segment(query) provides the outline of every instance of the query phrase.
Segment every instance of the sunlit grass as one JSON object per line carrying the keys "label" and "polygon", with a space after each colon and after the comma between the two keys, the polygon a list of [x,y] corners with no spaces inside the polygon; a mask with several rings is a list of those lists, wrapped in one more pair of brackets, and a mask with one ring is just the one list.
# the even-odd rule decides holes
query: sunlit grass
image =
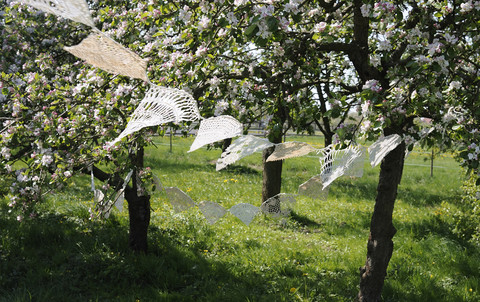
{"label": "sunlit grass", "polygon": [[[79,178],[63,191],[52,195],[42,207],[39,218],[19,223],[7,213],[6,202],[2,203],[0,221],[0,301],[64,301],[67,296],[69,301],[233,301],[354,301],[358,291],[359,275],[358,268],[364,264],[370,219],[374,204],[379,167],[372,168],[366,159],[364,177],[358,179],[340,178],[333,183],[327,201],[298,196],[291,217],[276,219],[259,214],[248,227],[230,213],[213,225],[209,225],[197,207],[179,214],[174,212],[164,192],[154,192],[152,202],[152,218],[149,236],[150,254],[134,255],[127,248],[128,214],[116,210],[107,221],[89,221],[88,210],[93,198],[87,177]],[[429,151],[415,150],[407,159],[394,213],[394,224],[398,231],[394,239],[395,246],[384,289],[384,301],[478,301],[480,297],[480,249],[458,238],[451,231],[452,226],[441,215],[445,202],[454,208],[461,195],[462,171],[449,155],[434,159],[434,175],[430,178]],[[214,201],[227,208],[242,202],[261,206],[261,154],[254,154],[219,172],[215,171],[215,162],[222,152],[203,148],[188,154],[193,138],[174,137],[173,152],[169,152],[169,138],[155,138],[156,146],[146,150],[146,163],[166,187],[175,186],[187,193],[196,203],[205,200]],[[318,157],[306,157],[284,160],[282,192],[296,194],[298,186],[320,171]],[[323,138],[303,136],[286,139],[308,142],[322,148]]]}

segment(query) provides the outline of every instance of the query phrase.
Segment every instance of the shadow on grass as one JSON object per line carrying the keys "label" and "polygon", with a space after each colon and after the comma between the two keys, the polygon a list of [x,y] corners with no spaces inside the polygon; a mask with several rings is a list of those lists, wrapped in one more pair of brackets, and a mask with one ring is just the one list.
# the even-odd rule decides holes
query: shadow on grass
{"label": "shadow on grass", "polygon": [[323,225],[303,215],[299,214],[294,211],[291,211],[290,214],[290,219],[296,222],[303,227],[314,228],[319,228]]}
{"label": "shadow on grass", "polygon": [[[250,272],[245,272],[245,276],[239,277],[232,275],[224,264],[216,261],[207,260],[200,252],[187,249],[178,244],[160,229],[152,228],[149,236],[150,252],[146,255],[132,254],[126,245],[127,239],[127,230],[114,219],[103,223],[97,223],[55,214],[48,214],[32,220],[19,223],[12,218],[2,219],[0,223],[1,230],[0,263],[0,301],[22,301],[26,300],[45,301],[65,301],[66,297],[71,301],[87,301],[92,300],[109,301],[134,300],[149,301],[169,300],[194,301],[244,301],[253,295],[263,297],[262,280]],[[271,298],[275,300],[275,294]]]}
{"label": "shadow on grass", "polygon": [[[453,227],[436,217],[432,217],[418,222],[400,223],[394,223],[398,228],[399,233],[406,233],[408,237],[413,237],[415,241],[409,240],[405,246],[396,245],[383,293],[384,301],[478,301],[478,296],[474,296],[467,291],[468,287],[477,288],[480,275],[480,249],[472,243],[460,238],[452,232]],[[436,266],[442,267],[437,276]],[[397,252],[402,256],[394,256]]]}
{"label": "shadow on grass", "polygon": [[[174,229],[163,229],[152,226],[149,233],[149,253],[145,255],[131,253],[127,246],[127,228],[113,217],[104,222],[93,222],[85,219],[53,213],[41,215],[37,218],[20,223],[2,211],[0,216],[0,301],[92,301],[185,301],[288,301],[293,295],[286,289],[291,281],[264,276],[255,266],[232,269],[235,263],[225,262],[206,256],[196,245],[186,245]],[[284,277],[298,276],[301,281],[302,271],[292,268],[286,268]],[[329,283],[334,281],[338,276],[325,276],[321,282]],[[317,294],[325,294],[324,289],[319,288]],[[248,248],[262,248],[255,245]],[[308,224],[316,223],[303,220]]]}
{"label": "shadow on grass", "polygon": [[232,173],[240,175],[242,174],[247,175],[260,175],[263,173],[262,172],[253,168],[247,166],[237,165],[230,165],[223,169],[219,172],[225,172]]}
{"label": "shadow on grass", "polygon": [[335,181],[334,185],[330,189],[329,194],[333,197],[339,197],[339,198],[344,196],[346,201],[356,202],[359,200],[374,200],[376,196],[376,184],[372,183],[372,182],[362,178],[352,178],[354,179],[346,178],[340,178]]}

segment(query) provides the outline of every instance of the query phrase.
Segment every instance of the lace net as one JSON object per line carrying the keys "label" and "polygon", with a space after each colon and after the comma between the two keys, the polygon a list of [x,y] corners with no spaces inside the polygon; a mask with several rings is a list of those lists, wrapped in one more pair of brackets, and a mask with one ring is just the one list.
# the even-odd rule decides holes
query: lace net
{"label": "lace net", "polygon": [[401,143],[402,139],[400,135],[396,134],[393,134],[385,137],[381,137],[374,143],[368,148],[370,162],[372,167],[374,167],[378,165],[388,153],[397,147]]}
{"label": "lace net", "polygon": [[306,196],[314,199],[327,200],[329,189],[329,187],[324,188],[321,175],[316,175],[311,178],[307,181],[299,186],[298,190],[298,194]]}
{"label": "lace net", "polygon": [[92,33],[79,44],[71,47],[64,47],[64,49],[79,58],[96,67],[112,73],[140,79],[148,81],[146,73],[147,61],[143,59],[136,54],[99,31]]}
{"label": "lace net", "polygon": [[175,212],[178,213],[182,212],[190,208],[191,207],[195,206],[195,204],[193,200],[185,193],[183,191],[176,187],[167,187],[166,186],[165,191],[169,200],[172,205]]}
{"label": "lace net", "polygon": [[259,138],[252,135],[246,135],[240,137],[233,142],[222,154],[220,159],[218,159],[216,166],[216,170],[218,171],[233,163],[242,158],[267,148],[273,146],[274,144],[263,138]]}
{"label": "lace net", "polygon": [[20,2],[24,3],[43,11],[49,13],[69,19],[78,22],[82,23],[91,27],[95,27],[93,20],[91,17],[88,5],[84,0],[20,0]]}
{"label": "lace net", "polygon": [[170,122],[192,121],[200,119],[200,115],[196,102],[190,94],[182,90],[173,88],[169,88],[152,85],[144,98],[133,113],[125,129],[112,143],[113,145],[124,137],[148,126],[154,126]]}
{"label": "lace net", "polygon": [[264,201],[259,209],[264,213],[276,217],[281,216],[286,216],[290,214],[291,210],[290,208],[296,201],[295,197],[291,194],[280,193]]}
{"label": "lace net", "polygon": [[200,122],[200,126],[195,139],[188,152],[191,152],[200,148],[205,145],[221,140],[238,136],[242,135],[243,127],[239,121],[232,117],[227,115],[220,116],[209,118]]}
{"label": "lace net", "polygon": [[259,211],[259,208],[250,204],[246,203],[240,203],[233,206],[229,209],[229,212],[238,218],[244,223],[248,226],[254,218]]}
{"label": "lace net", "polygon": [[213,224],[216,222],[226,214],[226,211],[224,207],[223,207],[217,203],[209,201],[201,201],[198,205],[199,208],[201,212],[202,212],[206,219],[209,224]]}
{"label": "lace net", "polygon": [[301,142],[284,142],[286,143],[277,144],[273,153],[268,157],[267,162],[274,161],[282,160],[284,159],[296,157],[303,156],[307,154],[316,150],[317,149],[307,143]]}
{"label": "lace net", "polygon": [[337,150],[331,145],[325,148],[320,150],[319,152],[323,153],[323,157],[320,159],[321,167],[321,171],[320,175],[322,179],[323,187],[324,188],[331,184],[334,180],[343,175],[351,168],[353,163],[362,153],[360,147],[356,146],[350,146],[345,149]]}

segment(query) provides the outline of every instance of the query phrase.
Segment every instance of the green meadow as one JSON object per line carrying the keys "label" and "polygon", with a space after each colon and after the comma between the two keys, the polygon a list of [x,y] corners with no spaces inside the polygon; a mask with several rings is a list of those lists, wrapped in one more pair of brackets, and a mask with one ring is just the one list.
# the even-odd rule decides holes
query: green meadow
{"label": "green meadow", "polygon": [[[49,196],[38,208],[39,216],[19,223],[8,211],[8,200],[2,200],[0,207],[0,301],[354,301],[358,292],[359,268],[364,264],[370,219],[374,204],[379,167],[372,168],[365,158],[363,178],[342,177],[332,183],[327,201],[298,195],[290,217],[276,218],[258,214],[248,227],[229,213],[213,225],[208,224],[197,206],[176,214],[163,191],[153,192],[151,226],[149,232],[149,254],[133,254],[128,248],[128,214],[114,209],[110,217],[104,221],[90,220],[88,210],[94,201],[87,176],[75,178],[72,184]],[[408,155],[394,213],[395,245],[383,292],[383,301],[480,301],[480,247],[463,239],[454,232],[453,212],[461,208],[463,172],[451,154],[438,154],[434,161],[433,177],[430,176],[430,151],[417,149]],[[154,146],[146,150],[146,166],[150,166],[165,187],[179,187],[197,202],[205,200],[217,202],[227,209],[240,202],[261,206],[261,154],[254,154],[219,172],[215,171],[215,163],[222,151],[203,148],[188,154],[193,138],[174,137],[171,153],[169,137],[156,137]],[[320,171],[318,157],[307,156],[284,160],[282,192],[296,194],[299,186]],[[286,139],[308,142],[319,148],[323,146],[323,138],[309,136],[297,136]]]}

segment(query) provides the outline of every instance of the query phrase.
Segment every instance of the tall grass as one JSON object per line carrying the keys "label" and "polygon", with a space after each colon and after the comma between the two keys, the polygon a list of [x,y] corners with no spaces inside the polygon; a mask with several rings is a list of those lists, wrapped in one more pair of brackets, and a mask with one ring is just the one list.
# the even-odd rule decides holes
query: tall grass
{"label": "tall grass", "polygon": [[[248,227],[229,213],[214,225],[209,225],[197,207],[179,214],[174,212],[164,192],[154,192],[152,206],[152,219],[149,236],[150,253],[146,255],[133,255],[127,248],[128,217],[126,213],[117,211],[106,221],[89,221],[88,209],[92,201],[87,178],[76,178],[75,184],[52,196],[43,204],[39,218],[19,223],[7,213],[7,202],[2,202],[0,217],[0,301],[354,301],[358,290],[359,268],[365,262],[366,244],[378,177],[378,167],[372,169],[365,160],[364,177],[358,179],[342,178],[335,181],[330,188],[329,198],[325,201],[298,196],[291,216],[279,219],[258,215]],[[452,225],[443,216],[446,204],[454,208],[461,196],[462,171],[448,154],[435,160],[434,176],[430,177],[429,154],[417,149],[407,159],[394,214],[394,223],[398,231],[394,239],[395,247],[383,293],[384,301],[480,301],[480,248],[463,240],[452,232]],[[220,172],[215,171],[215,162],[221,151],[203,148],[191,153],[186,153],[193,139],[174,137],[173,152],[169,152],[169,138],[155,138],[156,146],[148,149],[146,163],[161,180],[163,185],[179,187],[197,202],[204,200],[214,201],[227,208],[242,202],[261,206],[261,155],[255,154]],[[317,157],[287,159],[284,163],[282,191],[288,193],[296,193],[298,186],[320,171]],[[313,137],[297,137],[289,139],[307,141],[320,147],[324,140]]]}

